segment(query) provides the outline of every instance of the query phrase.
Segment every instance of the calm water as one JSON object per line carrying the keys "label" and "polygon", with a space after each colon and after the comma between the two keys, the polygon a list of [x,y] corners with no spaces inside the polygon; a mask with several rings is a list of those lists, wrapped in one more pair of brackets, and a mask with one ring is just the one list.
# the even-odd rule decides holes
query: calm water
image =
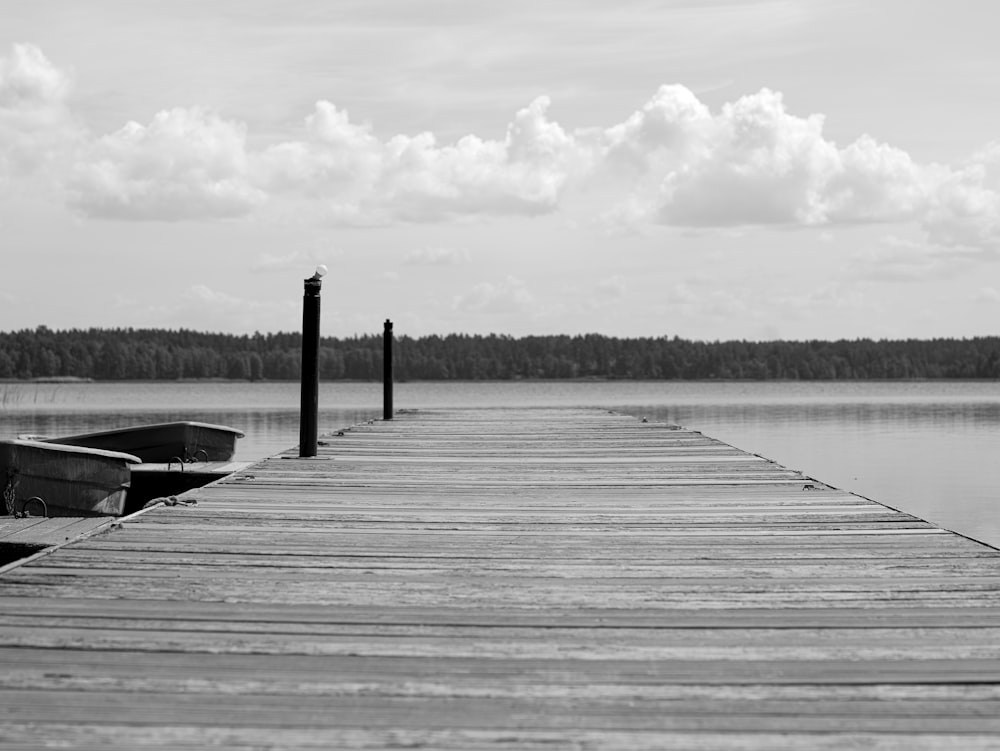
{"label": "calm water", "polygon": [[[395,395],[396,409],[474,406],[595,406],[677,423],[770,458],[824,482],[855,492],[1000,547],[1000,382],[829,382],[813,383],[617,382],[465,382],[397,384]],[[0,435],[36,434],[63,435],[140,423],[187,419],[231,425],[248,433],[238,444],[238,460],[251,460],[286,450],[298,443],[298,383],[138,383],[0,384]],[[320,432],[330,431],[381,415],[381,384],[328,383],[321,386]]]}

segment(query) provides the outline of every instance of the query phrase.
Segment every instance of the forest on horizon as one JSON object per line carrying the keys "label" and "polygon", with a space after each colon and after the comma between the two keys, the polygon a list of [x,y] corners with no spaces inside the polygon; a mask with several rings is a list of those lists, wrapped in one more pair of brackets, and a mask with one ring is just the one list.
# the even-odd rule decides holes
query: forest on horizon
{"label": "forest on horizon", "polygon": [[[887,340],[787,341],[696,341],[673,337],[618,338],[598,334],[524,336],[451,334],[416,337],[396,336],[393,347],[393,368],[395,380],[628,379],[865,380],[888,379],[1000,379],[1000,337]],[[161,329],[88,329],[54,330],[44,327],[0,333],[0,379],[77,378],[99,380],[162,380],[195,379],[296,380],[300,377],[301,333],[279,333],[244,335]],[[382,380],[383,338],[382,333],[349,337],[323,337],[320,350],[320,378],[327,380]]]}

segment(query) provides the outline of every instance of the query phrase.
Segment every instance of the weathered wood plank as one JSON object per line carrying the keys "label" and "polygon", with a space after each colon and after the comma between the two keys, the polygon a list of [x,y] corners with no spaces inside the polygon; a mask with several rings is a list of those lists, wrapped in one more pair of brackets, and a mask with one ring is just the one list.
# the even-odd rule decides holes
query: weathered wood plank
{"label": "weathered wood plank", "polygon": [[[593,748],[629,751],[663,751],[665,740],[664,733],[635,730],[622,732],[563,729],[556,731],[519,730],[515,735],[508,729],[471,730],[440,728],[425,730],[390,728],[295,728],[237,727],[221,728],[178,724],[133,726],[115,723],[93,724],[83,722],[70,725],[46,725],[54,746],[118,749],[132,749],[154,745],[159,748],[225,747],[236,748],[366,749],[377,750],[408,748],[478,751],[513,748],[523,751],[575,751]],[[669,748],[723,751],[745,751],[749,749],[839,751],[858,749],[869,751],[939,751],[944,748],[962,751],[992,751],[996,748],[995,735],[928,733],[917,735],[898,735],[840,730],[821,734],[792,732],[740,734],[706,731],[669,733]],[[9,723],[10,747],[27,749],[38,734],[34,724]]]}
{"label": "weathered wood plank", "polygon": [[22,723],[44,723],[51,711],[58,711],[66,722],[88,722],[96,712],[128,717],[130,723],[287,728],[365,728],[389,725],[411,729],[542,730],[593,730],[627,732],[662,732],[685,731],[772,732],[781,728],[783,717],[796,716],[801,731],[823,732],[840,731],[848,717],[855,732],[891,732],[906,723],[911,733],[938,732],[997,733],[1000,729],[996,702],[985,701],[974,707],[967,703],[962,711],[932,703],[896,701],[890,707],[874,703],[858,707],[855,702],[818,701],[651,700],[601,701],[576,699],[572,702],[504,697],[320,696],[241,693],[237,695],[144,691],[124,692],[93,689],[69,704],[63,691],[34,690],[29,693],[0,690],[0,700],[10,721]]}
{"label": "weathered wood plank", "polygon": [[0,543],[42,545],[48,546],[62,543],[104,526],[110,525],[113,520],[106,517],[60,517],[46,518],[38,517],[20,518],[0,517]]}

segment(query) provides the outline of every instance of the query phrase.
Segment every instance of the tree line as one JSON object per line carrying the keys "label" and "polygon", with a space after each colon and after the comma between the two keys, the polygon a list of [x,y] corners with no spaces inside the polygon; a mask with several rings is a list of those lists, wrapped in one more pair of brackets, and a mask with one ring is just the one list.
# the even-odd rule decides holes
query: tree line
{"label": "tree line", "polygon": [[[865,379],[1000,379],[1000,337],[889,340],[787,341],[696,341],[673,337],[618,338],[595,334],[528,336],[450,334],[446,336],[396,337],[393,349],[393,367],[396,380],[478,380],[603,378],[618,379],[785,379],[808,380]],[[54,330],[43,327],[0,334],[0,379],[79,378],[99,380],[194,379],[297,380],[300,374],[301,335],[297,333],[238,335],[177,330],[123,328]],[[321,379],[381,380],[382,376],[383,334],[322,338],[319,356]]]}

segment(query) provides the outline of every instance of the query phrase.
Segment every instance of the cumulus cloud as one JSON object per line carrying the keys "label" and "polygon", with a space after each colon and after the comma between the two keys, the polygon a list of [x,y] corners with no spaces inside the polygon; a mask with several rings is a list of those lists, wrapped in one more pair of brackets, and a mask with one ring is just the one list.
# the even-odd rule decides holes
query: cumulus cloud
{"label": "cumulus cloud", "polygon": [[472,134],[452,144],[438,144],[433,134],[398,135],[382,142],[368,125],[353,124],[347,112],[321,101],[307,121],[308,140],[273,145],[255,159],[255,176],[266,190],[295,192],[327,200],[331,218],[347,223],[385,223],[395,221],[434,221],[481,214],[538,214],[557,210],[569,186],[600,190],[606,202],[603,214],[617,226],[648,223],[695,227],[729,227],[753,224],[794,225],[907,220],[916,217],[927,205],[935,174],[914,164],[907,154],[865,136],[841,149],[823,136],[823,116],[798,117],[787,112],[781,94],[765,89],[712,112],[682,85],[662,86],[644,106],[621,123],[602,129],[567,130],[548,118],[549,100],[542,96],[516,114],[503,140],[484,140]]}
{"label": "cumulus cloud", "polygon": [[614,214],[635,221],[694,227],[721,227],[745,225],[814,225],[877,221],[896,221],[913,217],[926,205],[929,177],[904,153],[865,136],[841,149],[823,136],[823,116],[797,117],[787,111],[781,94],[766,89],[728,104],[714,115],[683,86],[665,86],[641,109],[621,124],[603,132],[603,152],[597,160],[604,172],[629,178],[621,182],[625,195],[615,204]]}
{"label": "cumulus cloud", "polygon": [[464,216],[499,214],[535,214],[555,209],[561,188],[570,177],[574,146],[573,138],[547,118],[548,99],[540,98],[516,114],[503,140],[485,140],[471,134],[452,144],[439,144],[433,134],[397,135],[383,142],[374,136],[370,125],[353,123],[347,112],[326,101],[319,102],[306,122],[308,140],[281,143],[265,150],[255,161],[254,172],[261,185],[270,190],[296,192],[327,201],[331,216],[346,223],[374,223],[400,220],[417,222],[436,221]]}
{"label": "cumulus cloud", "polygon": [[678,162],[693,158],[703,146],[705,136],[711,135],[713,118],[708,108],[688,89],[679,85],[665,85],[638,111],[634,113],[622,123],[608,128],[604,133],[608,161],[614,165],[641,173],[653,172]]}
{"label": "cumulus cloud", "polygon": [[87,213],[108,218],[173,220],[240,216],[265,201],[265,194],[248,180],[245,126],[224,120],[212,113],[199,109],[178,108],[158,113],[147,127],[131,121],[118,131],[97,140],[77,166],[71,182],[74,204]]}
{"label": "cumulus cloud", "polygon": [[328,220],[344,224],[387,224],[399,221],[430,222],[485,215],[533,215],[556,211],[569,186],[602,191],[605,215],[617,225],[660,224],[694,227],[728,227],[752,224],[813,225],[845,222],[906,220],[917,216],[930,205],[934,185],[947,184],[950,192],[937,205],[941,217],[933,225],[942,236],[979,184],[974,170],[956,176],[917,167],[906,153],[864,137],[842,149],[823,137],[823,116],[798,117],[787,112],[781,95],[766,89],[712,112],[685,86],[662,86],[645,105],[622,123],[603,129],[568,131],[548,117],[549,99],[542,96],[515,114],[502,141],[468,135],[450,144],[439,144],[431,132],[378,139],[370,124],[353,122],[347,111],[320,100],[305,122],[305,139],[281,142],[251,154],[246,147],[246,127],[199,108],[161,111],[147,127],[134,122],[96,141],[81,161],[72,182],[76,204],[88,213],[107,217],[176,219],[239,215],[250,211],[270,196],[310,199],[323,205]]}
{"label": "cumulus cloud", "polygon": [[923,218],[923,226],[932,241],[944,246],[988,249],[995,255],[1000,255],[1000,144],[994,143],[972,157],[967,163],[952,171],[944,172],[929,202],[929,208]]}
{"label": "cumulus cloud", "polygon": [[321,101],[316,104],[314,112],[306,119],[306,131],[310,140],[284,142],[266,149],[254,158],[253,168],[256,181],[275,192],[290,192],[313,196],[335,197],[339,203],[356,202],[363,196],[371,192],[381,169],[381,153],[383,146],[372,133],[369,125],[352,124],[347,110],[339,110],[329,102]]}
{"label": "cumulus cloud", "polygon": [[825,136],[823,114],[793,115],[780,93],[765,88],[713,111],[682,85],[662,86],[632,114],[613,124],[568,130],[549,116],[550,100],[541,96],[514,114],[502,138],[489,139],[473,134],[443,144],[430,132],[384,136],[331,102],[319,101],[305,120],[303,136],[252,150],[247,144],[247,126],[196,106],[162,111],[146,124],[131,122],[104,137],[89,137],[74,121],[66,102],[71,79],[32,45],[15,45],[9,58],[0,59],[0,179],[55,163],[75,165],[66,181],[71,203],[87,215],[117,219],[176,220],[242,216],[266,205],[317,208],[329,223],[353,225],[451,221],[486,216],[532,216],[559,211],[578,214],[599,226],[640,230],[661,225],[698,229],[757,225],[818,227],[844,224],[912,222],[922,227],[931,243],[951,249],[1000,254],[1000,144],[992,145],[957,166],[918,164],[905,152],[866,135],[842,146]]}
{"label": "cumulus cloud", "polygon": [[69,85],[69,81],[67,75],[55,67],[36,46],[26,44],[15,44],[10,59],[0,59],[0,108],[43,108],[63,101]]}
{"label": "cumulus cloud", "polygon": [[0,177],[29,173],[71,147],[81,134],[66,105],[66,99],[70,86],[70,77],[51,63],[37,47],[26,44],[16,44],[8,58],[0,58]]}

